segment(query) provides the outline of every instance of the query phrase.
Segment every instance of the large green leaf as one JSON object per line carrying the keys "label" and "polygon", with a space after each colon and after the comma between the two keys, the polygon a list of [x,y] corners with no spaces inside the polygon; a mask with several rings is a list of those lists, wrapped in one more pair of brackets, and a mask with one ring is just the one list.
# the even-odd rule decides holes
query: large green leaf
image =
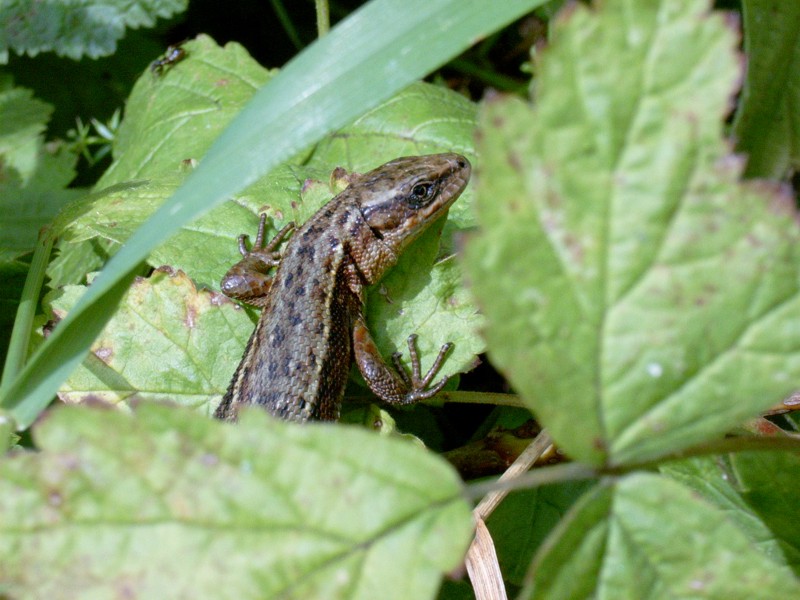
{"label": "large green leaf", "polygon": [[[165,267],[157,270],[149,278],[137,278],[123,299],[115,315],[95,342],[87,359],[72,373],[59,392],[59,399],[68,402],[90,402],[100,400],[112,403],[124,402],[129,405],[142,400],[168,400],[179,404],[197,407],[209,416],[226,390],[243,348],[252,331],[252,323],[243,310],[218,292],[197,289],[185,274]],[[64,288],[64,293],[51,304],[55,315],[61,319],[84,289],[81,285]]]}
{"label": "large green leaf", "polygon": [[383,438],[359,429],[287,425],[254,410],[235,428],[184,410],[150,404],[142,406],[134,418],[119,412],[68,408],[56,411],[34,430],[40,452],[15,455],[0,464],[0,594],[23,598],[107,598],[119,595],[143,598],[279,598],[420,599],[433,597],[443,572],[457,567],[469,541],[473,521],[457,475],[445,462],[411,443]]}
{"label": "large green leaf", "polygon": [[165,205],[161,206],[116,254],[64,321],[38,350],[20,375],[4,387],[0,405],[9,409],[22,427],[30,424],[85,354],[95,336],[99,333],[115,302],[122,296],[122,289],[145,256],[179,229],[335,129],[342,127],[455,55],[479,39],[541,4],[544,0],[511,0],[495,5],[476,0],[374,0],[340,23],[334,30],[301,53],[260,90],[217,139],[202,161]]}
{"label": "large green leaf", "polygon": [[746,176],[781,178],[800,167],[800,2],[777,2],[773,0],[742,0],[745,35],[745,48],[747,55],[747,71],[740,105],[733,129],[737,144],[737,150],[748,154]]}
{"label": "large green leaf", "polygon": [[95,58],[113,53],[119,40],[125,35],[125,28],[152,27],[158,17],[168,17],[185,10],[189,0],[105,0],[101,2],[90,2],[86,0],[76,0],[57,2],[42,2],[35,0],[4,0],[0,12],[0,63],[7,62],[9,49],[19,54],[27,54],[34,56],[42,52],[53,51],[60,55],[78,59],[84,56]]}
{"label": "large green leaf", "polygon": [[617,481],[608,481],[587,494],[561,523],[543,548],[532,568],[526,598],[569,600],[590,597],[641,600],[683,598],[764,598],[793,598],[800,594],[800,585],[786,566],[773,561],[759,550],[723,511],[710,505],[679,483],[654,474],[634,474]]}
{"label": "large green leaf", "polygon": [[482,119],[478,205],[482,233],[467,248],[468,267],[477,297],[488,318],[487,337],[491,359],[502,368],[557,441],[574,458],[595,463],[621,463],[659,456],[715,436],[793,392],[800,377],[800,240],[792,198],[776,186],[737,183],[741,166],[721,137],[722,121],[739,74],[735,33],[720,15],[709,14],[704,1],[610,0],[595,11],[576,6],[555,28],[553,45],[541,54],[535,106],[507,98],[488,103]]}

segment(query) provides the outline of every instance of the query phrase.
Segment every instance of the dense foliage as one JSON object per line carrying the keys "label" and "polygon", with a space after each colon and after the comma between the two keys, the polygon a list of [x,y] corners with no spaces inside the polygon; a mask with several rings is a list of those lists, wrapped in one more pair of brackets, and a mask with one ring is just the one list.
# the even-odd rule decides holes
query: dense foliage
{"label": "dense foliage", "polygon": [[[593,5],[535,0],[374,0],[348,14],[328,34],[301,50],[311,26],[306,15],[272,3],[297,56],[276,70],[262,48],[213,38],[196,17],[210,7],[173,1],[45,3],[13,0],[0,9],[0,164],[0,320],[6,359],[0,391],[0,435],[10,451],[0,462],[0,596],[5,597],[466,598],[473,592],[466,580],[442,580],[461,565],[472,534],[472,503],[485,488],[465,483],[458,473],[479,473],[488,447],[502,445],[513,460],[534,416],[570,463],[534,468],[488,520],[506,590],[526,598],[786,598],[799,596],[800,537],[794,515],[800,484],[796,417],[761,417],[796,392],[800,378],[800,237],[793,180],[798,161],[800,7],[768,0],[744,0],[735,13],[715,10],[704,0],[606,0]],[[208,418],[227,387],[256,317],[218,292],[219,278],[237,257],[236,238],[266,213],[273,231],[289,220],[302,221],[342,188],[333,168],[362,171],[400,155],[460,151],[475,164],[474,181],[444,222],[419,240],[368,298],[368,321],[384,354],[404,348],[407,334],[419,331],[423,363],[430,363],[442,341],[456,344],[442,371],[453,377],[446,404],[395,412],[351,402],[345,426],[297,426],[250,411],[235,428]],[[517,394],[469,375],[480,354],[505,376]],[[347,397],[367,394],[354,376]],[[256,24],[240,29],[241,41],[253,39]]]}

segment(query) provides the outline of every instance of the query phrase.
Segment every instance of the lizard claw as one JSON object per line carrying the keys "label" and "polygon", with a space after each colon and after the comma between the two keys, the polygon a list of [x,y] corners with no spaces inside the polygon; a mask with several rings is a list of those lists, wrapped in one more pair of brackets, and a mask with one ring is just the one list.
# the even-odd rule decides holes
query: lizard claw
{"label": "lizard claw", "polygon": [[420,359],[416,345],[417,335],[412,333],[407,339],[411,362],[411,376],[400,362],[401,353],[395,352],[392,356],[393,363],[399,375],[409,388],[409,392],[406,394],[405,401],[409,403],[430,398],[437,394],[446,384],[449,378],[445,377],[429,388],[431,382],[440,368],[446,356],[454,345],[449,342],[442,345],[438,354],[432,365],[423,378],[421,371]]}

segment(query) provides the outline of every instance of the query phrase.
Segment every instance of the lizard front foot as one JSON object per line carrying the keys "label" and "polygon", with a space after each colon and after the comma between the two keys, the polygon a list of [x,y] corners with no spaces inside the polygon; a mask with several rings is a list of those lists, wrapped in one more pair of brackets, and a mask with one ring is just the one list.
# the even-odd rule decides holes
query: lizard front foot
{"label": "lizard front foot", "polygon": [[407,386],[409,390],[405,396],[404,403],[412,403],[430,398],[437,394],[445,385],[449,378],[445,377],[431,387],[428,387],[439,370],[446,356],[453,346],[450,342],[443,344],[433,364],[423,378],[421,374],[421,368],[419,356],[416,345],[417,335],[412,333],[407,340],[411,362],[411,375],[407,371],[400,360],[402,354],[398,352],[393,353],[392,360],[398,374]]}
{"label": "lizard front foot", "polygon": [[220,286],[223,293],[229,297],[249,302],[265,296],[271,284],[271,277],[267,274],[271,268],[277,267],[280,262],[281,254],[277,249],[285,237],[295,229],[295,222],[290,222],[279,231],[268,243],[264,246],[264,235],[266,214],[261,213],[258,231],[252,247],[248,252],[246,245],[248,237],[245,233],[238,237],[238,247],[243,258],[230,268],[222,280]]}

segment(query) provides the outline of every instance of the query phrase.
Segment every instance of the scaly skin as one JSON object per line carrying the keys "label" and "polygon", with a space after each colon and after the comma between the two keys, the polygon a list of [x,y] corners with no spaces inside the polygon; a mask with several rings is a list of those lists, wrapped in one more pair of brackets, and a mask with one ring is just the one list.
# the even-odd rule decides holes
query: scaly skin
{"label": "scaly skin", "polygon": [[[394,404],[407,404],[431,397],[441,389],[447,380],[429,386],[451,344],[444,344],[431,370],[422,378],[412,335],[409,339],[413,371],[410,377],[394,356],[395,369],[382,359],[366,326],[363,313],[365,286],[376,284],[413,240],[445,213],[467,185],[471,170],[468,160],[457,153],[398,158],[363,175],[355,176],[351,184],[310,218],[288,241],[281,256],[277,249],[283,238],[295,228],[291,223],[268,244],[263,246],[263,216],[253,249],[247,253],[242,235],[239,246],[244,258],[231,268],[221,282],[225,294],[263,308],[262,313],[227,392],[214,415],[218,418],[235,422],[240,406],[255,404],[288,421],[337,420],[351,362],[355,360],[370,389],[383,401]],[[271,278],[267,272],[277,265],[277,270]]]}

